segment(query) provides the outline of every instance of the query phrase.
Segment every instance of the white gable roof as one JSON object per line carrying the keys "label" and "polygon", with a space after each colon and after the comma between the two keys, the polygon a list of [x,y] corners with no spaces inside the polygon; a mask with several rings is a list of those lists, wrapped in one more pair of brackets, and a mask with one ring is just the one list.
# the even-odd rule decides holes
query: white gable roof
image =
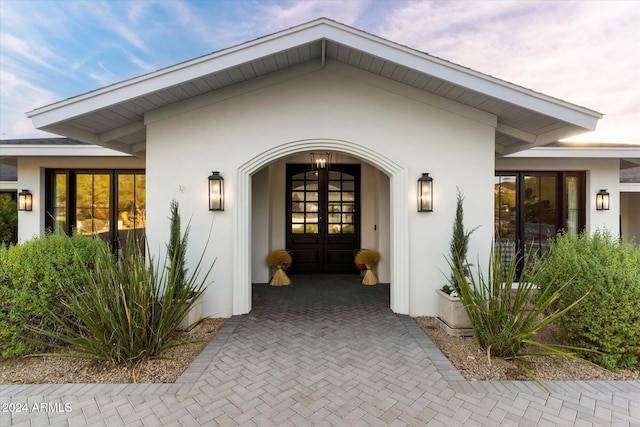
{"label": "white gable roof", "polygon": [[496,153],[504,155],[549,143],[594,129],[602,114],[504,81],[446,61],[327,19],[323,18],[305,24],[87,93],[28,112],[36,128],[127,153],[140,153],[146,148],[145,114],[156,109],[302,63],[315,62],[321,67],[328,61],[337,61],[492,114],[497,116]]}

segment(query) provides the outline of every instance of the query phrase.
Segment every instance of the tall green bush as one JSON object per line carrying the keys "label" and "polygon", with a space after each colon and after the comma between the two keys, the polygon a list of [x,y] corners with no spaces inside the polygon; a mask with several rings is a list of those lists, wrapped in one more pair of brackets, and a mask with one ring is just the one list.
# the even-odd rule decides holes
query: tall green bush
{"label": "tall green bush", "polygon": [[48,345],[55,342],[55,337],[47,337],[33,331],[29,326],[36,326],[41,329],[55,331],[56,325],[49,313],[54,313],[58,316],[65,316],[66,310],[64,306],[62,296],[65,289],[82,289],[84,285],[83,268],[92,268],[97,250],[102,243],[92,238],[81,236],[68,237],[64,235],[48,234],[18,245],[9,247],[0,247],[0,354],[4,357],[18,356],[44,350]]}
{"label": "tall green bush", "polygon": [[0,195],[0,245],[9,245],[17,243],[18,219],[18,215],[17,204],[9,197],[4,195]]}
{"label": "tall green bush", "polygon": [[560,309],[566,307],[579,296],[589,291],[589,295],[557,322],[565,343],[596,350],[600,353],[585,353],[584,357],[611,370],[624,369],[640,370],[640,250],[636,249],[630,244],[624,244],[607,232],[598,231],[592,235],[585,233],[575,236],[560,234],[552,240],[546,268],[542,280],[553,290],[558,289],[563,282],[571,281],[570,285],[557,301],[555,306]]}

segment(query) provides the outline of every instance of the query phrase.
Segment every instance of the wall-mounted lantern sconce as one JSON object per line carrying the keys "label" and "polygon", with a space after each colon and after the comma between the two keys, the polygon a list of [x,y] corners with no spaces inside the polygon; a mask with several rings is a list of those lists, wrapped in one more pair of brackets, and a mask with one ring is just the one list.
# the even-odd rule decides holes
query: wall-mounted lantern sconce
{"label": "wall-mounted lantern sconce", "polygon": [[18,210],[23,211],[32,211],[32,193],[28,190],[23,189],[18,195]]}
{"label": "wall-mounted lantern sconce", "polygon": [[610,204],[610,195],[605,189],[601,189],[596,195],[596,209],[599,210],[609,210]]}
{"label": "wall-mounted lantern sconce", "polygon": [[224,181],[217,171],[213,171],[211,176],[208,177],[209,187],[209,211],[224,211]]}
{"label": "wall-mounted lantern sconce", "polygon": [[421,177],[418,180],[418,212],[433,212],[433,178],[429,177],[429,173],[423,173]]}
{"label": "wall-mounted lantern sconce", "polygon": [[311,159],[311,163],[312,169],[317,171],[322,170],[329,170],[331,162],[332,157],[331,153],[326,152],[324,153],[310,153]]}

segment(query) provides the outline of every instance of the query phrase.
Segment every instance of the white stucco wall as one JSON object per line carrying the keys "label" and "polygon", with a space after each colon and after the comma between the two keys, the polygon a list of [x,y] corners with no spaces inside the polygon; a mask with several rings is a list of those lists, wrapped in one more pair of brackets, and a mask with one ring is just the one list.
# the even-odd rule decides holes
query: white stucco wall
{"label": "white stucco wall", "polygon": [[43,233],[45,228],[45,214],[44,210],[45,196],[45,169],[145,169],[145,160],[137,157],[34,157],[18,157],[18,181],[16,185],[17,190],[28,189],[33,195],[33,211],[18,211],[18,218],[19,228],[18,237],[19,242],[23,242]]}
{"label": "white stucco wall", "polygon": [[[614,235],[619,234],[620,198],[620,180],[619,159],[611,158],[600,159],[596,158],[502,158],[496,160],[496,171],[586,171],[586,228],[590,232],[607,229]],[[595,196],[600,189],[606,189],[610,194],[610,210],[596,211]]]}
{"label": "white stucco wall", "polygon": [[[408,209],[408,235],[397,236],[389,229],[389,237],[378,236],[378,246],[384,247],[387,239],[400,239],[408,243],[408,283],[391,286],[408,286],[408,315],[436,315],[435,290],[443,285],[446,265],[443,255],[447,250],[455,208],[456,186],[464,190],[468,226],[483,225],[472,237],[470,255],[487,252],[493,233],[493,194],[495,117],[342,65],[330,64],[324,70],[314,63],[270,75],[152,113],[147,116],[147,202],[149,212],[160,212],[147,218],[151,248],[161,247],[168,234],[167,210],[172,197],[179,198],[184,214],[193,216],[189,258],[193,259],[202,249],[213,215],[207,208],[207,176],[215,169],[225,178],[225,211],[215,214],[212,240],[207,252],[207,260],[218,259],[212,278],[214,282],[205,301],[205,315],[228,316],[232,314],[235,225],[234,212],[238,207],[234,195],[238,169],[250,159],[259,159],[261,154],[278,146],[296,141],[337,140],[368,147],[370,154],[360,159],[375,166],[379,155],[399,166],[407,180],[404,186],[409,191],[402,197]],[[434,213],[416,213],[416,182],[423,172],[429,172],[434,179]],[[284,245],[284,217],[280,221],[274,214],[278,206],[284,206],[274,194],[270,199],[271,235],[257,240],[262,248],[268,240],[273,247]],[[269,175],[271,184],[284,186],[284,179],[278,176],[275,161]],[[388,214],[379,209],[381,224],[389,216],[389,222],[398,224],[393,205]],[[388,203],[398,195],[382,193],[370,203]],[[262,196],[252,192],[253,202],[264,203]],[[379,178],[381,185],[388,185],[389,178]],[[254,265],[256,260],[238,260]],[[393,252],[388,259],[394,265]],[[367,174],[376,175],[367,168]]]}

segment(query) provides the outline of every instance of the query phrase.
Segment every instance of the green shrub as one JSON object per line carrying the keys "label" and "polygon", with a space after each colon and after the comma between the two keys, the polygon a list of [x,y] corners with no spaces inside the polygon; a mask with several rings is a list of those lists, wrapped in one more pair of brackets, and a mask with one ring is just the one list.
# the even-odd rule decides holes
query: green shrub
{"label": "green shrub", "polygon": [[17,243],[18,219],[18,215],[17,204],[9,197],[4,195],[0,195],[0,245],[11,245]]}
{"label": "green shrub", "polygon": [[200,279],[199,277],[204,255],[204,251],[192,273],[183,279],[182,286],[178,290],[179,270],[184,255],[179,254],[172,259],[169,266],[151,259],[145,262],[143,251],[131,233],[127,241],[127,251],[123,258],[116,259],[105,244],[98,252],[95,268],[85,268],[82,273],[85,285],[80,289],[65,289],[66,304],[71,315],[65,316],[54,316],[57,328],[56,332],[38,331],[49,336],[54,336],[67,345],[54,355],[120,363],[127,362],[134,363],[140,360],[157,356],[165,349],[186,343],[177,337],[175,331],[191,307],[207,288],[206,281],[214,265],[212,263]]}
{"label": "green shrub", "polygon": [[64,235],[48,234],[19,245],[0,248],[0,354],[4,357],[13,357],[40,351],[55,341],[54,337],[47,338],[32,331],[28,326],[36,326],[44,330],[55,331],[55,325],[48,313],[52,312],[59,316],[65,316],[65,310],[61,297],[64,289],[82,289],[84,282],[82,273],[85,265],[93,263],[97,249],[102,243],[91,238],[80,236],[68,237]]}
{"label": "green shrub", "polygon": [[[475,337],[482,349],[486,351],[488,358],[492,356],[511,359],[528,375],[546,389],[526,366],[527,359],[534,356],[566,357],[577,358],[573,353],[575,349],[560,345],[537,343],[533,337],[547,325],[560,319],[570,309],[571,305],[554,311],[550,310],[551,305],[567,290],[567,282],[558,281],[560,286],[556,289],[539,289],[538,284],[545,268],[544,261],[534,259],[534,255],[525,256],[521,275],[517,276],[517,258],[512,256],[505,274],[502,252],[492,249],[486,274],[479,265],[476,274],[467,275],[464,267],[458,262],[448,259],[449,264],[459,285],[460,292],[459,296],[469,317]],[[512,289],[513,282],[519,282],[516,288]]]}
{"label": "green shrub", "polygon": [[566,307],[580,295],[590,291],[588,296],[557,322],[565,343],[599,351],[601,353],[588,353],[583,356],[610,370],[625,369],[640,370],[640,250],[634,249],[633,245],[622,243],[607,232],[597,232],[591,236],[585,233],[575,236],[560,234],[552,241],[543,283],[547,283],[553,291],[570,279],[571,284],[558,300],[555,306],[560,309]]}

